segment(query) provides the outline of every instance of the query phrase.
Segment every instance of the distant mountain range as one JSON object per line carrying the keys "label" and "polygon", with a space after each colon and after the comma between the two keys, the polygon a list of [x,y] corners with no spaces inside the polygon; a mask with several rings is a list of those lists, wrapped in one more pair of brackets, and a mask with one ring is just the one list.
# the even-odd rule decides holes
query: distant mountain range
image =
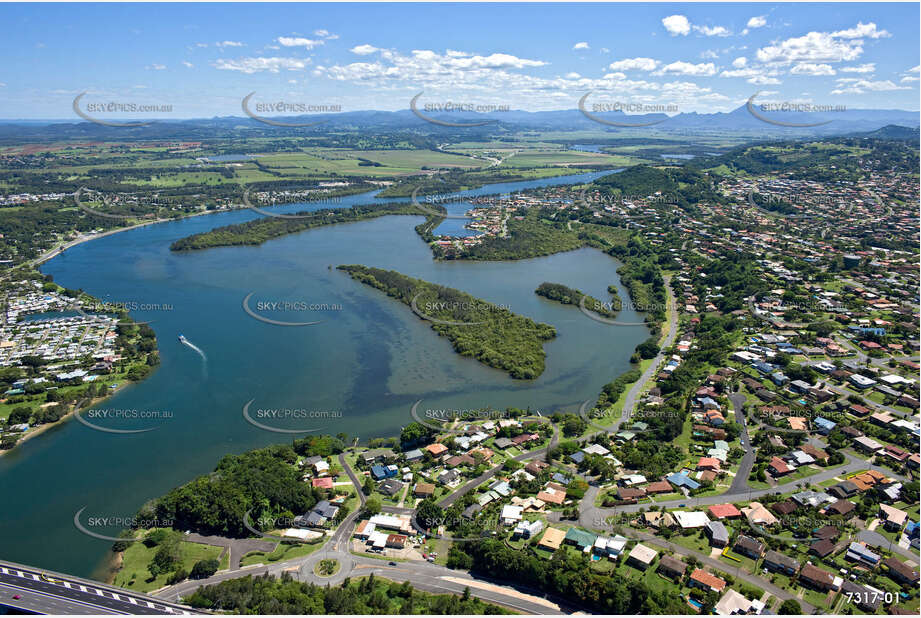
{"label": "distant mountain range", "polygon": [[[669,117],[664,114],[627,115],[621,112],[589,113],[602,120],[623,125],[657,123],[647,127],[611,126],[587,118],[579,109],[536,112],[516,111],[485,113],[422,113],[428,118],[449,123],[489,123],[478,127],[451,127],[427,122],[410,110],[390,111],[360,111],[290,117],[271,116],[271,120],[292,123],[324,122],[316,126],[297,128],[273,126],[244,116],[213,117],[209,119],[159,120],[147,126],[130,128],[102,126],[78,118],[55,120],[0,120],[0,139],[190,139],[225,136],[310,134],[314,135],[343,130],[408,131],[435,136],[462,134],[469,136],[519,130],[568,131],[602,130],[615,136],[619,134],[631,135],[655,133],[692,135],[728,132],[758,138],[829,136],[888,130],[892,126],[913,129],[915,138],[921,125],[921,113],[902,110],[849,109],[835,112],[763,112],[757,104],[753,108],[758,115],[788,124],[817,126],[784,126],[763,121],[757,117],[744,105],[730,112],[702,113],[694,112],[682,113]],[[892,137],[912,137],[896,130]]]}

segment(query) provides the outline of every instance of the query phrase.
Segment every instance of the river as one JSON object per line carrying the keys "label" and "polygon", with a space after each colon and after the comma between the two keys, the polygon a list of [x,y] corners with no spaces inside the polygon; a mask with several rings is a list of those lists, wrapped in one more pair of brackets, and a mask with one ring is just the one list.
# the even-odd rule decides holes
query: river
{"label": "river", "polygon": [[[604,384],[630,368],[629,358],[635,346],[649,335],[643,326],[611,326],[591,320],[576,309],[539,298],[533,291],[542,281],[562,282],[604,300],[608,284],[616,284],[621,299],[629,298],[615,271],[619,263],[599,251],[587,249],[517,262],[433,262],[429,248],[412,229],[423,217],[395,216],[313,229],[267,242],[260,247],[233,247],[178,253],[169,251],[170,242],[191,234],[261,216],[246,209],[162,223],[107,236],[74,247],[41,267],[62,285],[83,289],[105,301],[146,303],[149,310],[132,312],[135,319],[150,322],[159,339],[162,366],[146,381],[126,388],[98,406],[100,410],[135,410],[160,417],[92,419],[95,424],[118,429],[153,429],[137,434],[107,434],[68,419],[0,458],[0,480],[4,501],[0,529],[0,557],[83,576],[99,576],[111,544],[79,533],[73,522],[75,513],[86,506],[81,519],[130,517],[146,501],[213,468],[223,455],[290,440],[292,436],[262,429],[244,420],[243,407],[251,401],[250,416],[262,425],[367,438],[394,435],[410,421],[413,402],[423,400],[418,409],[530,406],[544,414],[563,409],[575,411],[583,400],[595,398]],[[449,343],[403,305],[335,270],[335,266],[352,262],[385,268],[460,289],[557,328],[558,337],[545,345],[546,371],[535,381],[521,381],[454,353]],[[602,174],[590,174],[492,186],[457,194],[459,198],[559,184],[584,183]],[[273,320],[321,323],[304,326],[279,326],[256,320],[242,309],[243,298],[252,293],[249,308]],[[323,306],[273,312],[272,302],[304,303]],[[342,199],[341,206],[370,201],[369,193]],[[642,317],[627,309],[620,314],[623,322],[640,322]],[[287,410],[300,418],[273,418],[268,410]],[[118,525],[94,527],[95,532],[115,535]],[[280,213],[305,209],[302,204],[274,208]],[[178,341],[180,334],[203,353]]]}

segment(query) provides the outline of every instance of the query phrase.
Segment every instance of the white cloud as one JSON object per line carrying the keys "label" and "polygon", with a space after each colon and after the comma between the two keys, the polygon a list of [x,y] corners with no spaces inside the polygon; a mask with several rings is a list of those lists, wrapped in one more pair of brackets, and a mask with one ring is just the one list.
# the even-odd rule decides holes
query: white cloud
{"label": "white cloud", "polygon": [[776,85],[782,82],[777,78],[778,70],[765,67],[757,67],[743,66],[743,67],[731,70],[725,70],[720,73],[720,77],[727,78],[745,78],[747,83],[758,85]]}
{"label": "white cloud", "polygon": [[275,40],[281,45],[285,47],[303,47],[307,49],[312,49],[317,46],[323,45],[325,41],[309,39],[302,37],[279,37]]}
{"label": "white cloud", "polygon": [[799,63],[790,70],[791,74],[799,75],[820,76],[827,76],[836,74],[835,70],[828,64],[804,63]]}
{"label": "white cloud", "polygon": [[659,75],[672,74],[698,76],[713,76],[716,72],[716,66],[712,63],[701,63],[695,64],[682,61],[677,61],[663,66],[654,74]]}
{"label": "white cloud", "polygon": [[798,61],[815,62],[830,62],[851,61],[857,59],[863,52],[862,40],[840,41],[828,33],[812,31],[803,36],[792,38],[758,49],[756,54],[758,61],[765,62],[789,63]]}
{"label": "white cloud", "polygon": [[746,66],[747,64],[747,58],[743,56],[744,57],[739,57],[735,59],[732,63],[732,66],[736,68],[742,68]]}
{"label": "white cloud", "polygon": [[644,57],[636,57],[613,62],[609,66],[610,70],[618,71],[633,70],[652,71],[658,66],[659,62],[653,59]]}
{"label": "white cloud", "polygon": [[276,57],[247,57],[234,60],[220,59],[213,65],[220,70],[228,70],[251,74],[266,71],[273,73],[277,73],[281,70],[304,70],[311,61],[308,59],[286,58]]}
{"label": "white cloud", "polygon": [[578,73],[574,72],[570,72],[565,75],[566,79],[578,79],[582,76]]}
{"label": "white cloud", "polygon": [[215,46],[219,48],[234,47],[242,47],[246,45],[242,42],[226,40],[224,41],[215,43]]}
{"label": "white cloud", "polygon": [[862,65],[841,67],[840,71],[844,73],[873,73],[876,67],[875,63],[860,64]]}
{"label": "white cloud", "polygon": [[154,63],[153,64],[146,66],[145,67],[146,70],[156,70],[158,71],[167,69],[166,65]]}
{"label": "white cloud", "polygon": [[689,20],[684,15],[671,15],[661,20],[662,23],[666,30],[673,36],[681,35],[685,36],[690,33],[691,28]]}
{"label": "white cloud", "polygon": [[834,32],[830,35],[835,38],[852,39],[868,38],[875,39],[892,37],[888,31],[878,29],[875,23],[864,24],[859,22],[855,28]]}
{"label": "white cloud", "polygon": [[197,43],[196,42],[195,47],[202,48],[207,48],[209,44],[205,43]]}
{"label": "white cloud", "polygon": [[898,85],[889,80],[872,81],[854,78],[839,78],[837,81],[840,86],[847,86],[830,91],[833,94],[863,94],[867,92],[880,92],[900,90],[911,90],[911,87]]}
{"label": "white cloud", "polygon": [[726,28],[722,26],[708,27],[710,26],[697,26],[693,26],[694,30],[700,32],[706,36],[716,36],[725,37],[731,35],[730,31]]}
{"label": "white cloud", "polygon": [[900,82],[905,83],[917,82],[921,78],[912,76],[906,76],[901,78]]}
{"label": "white cloud", "polygon": [[766,25],[766,20],[765,16],[754,16],[749,19],[746,25],[747,28],[751,29],[755,29],[763,27]]}
{"label": "white cloud", "polygon": [[313,32],[314,35],[328,40],[334,40],[339,38],[339,35],[333,34],[327,30],[323,29],[318,29]]}
{"label": "white cloud", "polygon": [[191,62],[185,61],[183,61],[182,64],[188,68],[193,68],[194,66]]}
{"label": "white cloud", "polygon": [[756,85],[778,85],[782,83],[778,78],[772,77],[764,75],[756,75],[746,80],[748,83]]}
{"label": "white cloud", "polygon": [[379,48],[373,46],[368,44],[364,44],[353,47],[348,51],[358,55],[368,55],[380,51]]}
{"label": "white cloud", "polygon": [[578,42],[574,45],[572,49],[575,50],[587,50],[590,48],[588,43],[583,41],[584,42]]}
{"label": "white cloud", "polygon": [[918,65],[908,70],[908,72],[913,73],[917,73],[921,72],[921,65]]}

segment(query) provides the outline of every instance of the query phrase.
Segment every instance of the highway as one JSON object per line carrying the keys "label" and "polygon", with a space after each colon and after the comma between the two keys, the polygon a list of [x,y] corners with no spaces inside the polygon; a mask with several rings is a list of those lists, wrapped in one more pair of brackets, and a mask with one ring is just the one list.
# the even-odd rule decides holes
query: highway
{"label": "highway", "polygon": [[145,614],[154,615],[199,613],[187,607],[150,596],[93,581],[4,561],[0,561],[0,603],[23,611],[46,614],[83,614],[87,615],[110,614]]}

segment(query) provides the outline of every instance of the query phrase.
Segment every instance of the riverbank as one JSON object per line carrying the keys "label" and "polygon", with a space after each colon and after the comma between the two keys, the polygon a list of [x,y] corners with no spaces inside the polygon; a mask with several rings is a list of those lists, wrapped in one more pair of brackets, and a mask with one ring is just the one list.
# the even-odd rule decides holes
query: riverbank
{"label": "riverbank", "polygon": [[[105,396],[94,398],[83,406],[79,406],[79,403],[74,405],[72,409],[55,422],[42,424],[33,431],[27,432],[12,448],[4,450],[0,450],[0,458],[15,451],[19,447],[28,441],[47,432],[53,428],[63,426],[65,422],[71,421],[77,413],[87,410],[109,399],[135,382],[124,380],[117,385],[115,389],[109,388]],[[151,376],[156,370],[150,372],[145,378],[145,380]]]}

